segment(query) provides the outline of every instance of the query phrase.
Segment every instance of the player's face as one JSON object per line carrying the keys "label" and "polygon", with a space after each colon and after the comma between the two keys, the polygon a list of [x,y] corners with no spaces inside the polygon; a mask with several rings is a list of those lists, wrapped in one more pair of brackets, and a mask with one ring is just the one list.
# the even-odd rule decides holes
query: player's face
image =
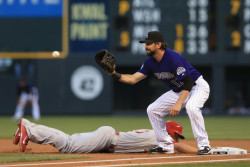
{"label": "player's face", "polygon": [[156,49],[156,44],[154,43],[145,43],[145,49],[147,53],[148,56],[153,56],[154,55],[157,48]]}

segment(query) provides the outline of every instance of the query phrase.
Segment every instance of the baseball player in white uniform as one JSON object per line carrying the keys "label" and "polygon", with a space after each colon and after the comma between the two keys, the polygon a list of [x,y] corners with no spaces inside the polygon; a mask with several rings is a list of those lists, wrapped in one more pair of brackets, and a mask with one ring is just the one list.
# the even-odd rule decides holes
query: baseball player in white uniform
{"label": "baseball player in white uniform", "polygon": [[23,117],[24,113],[24,109],[28,101],[29,102],[32,104],[32,115],[35,121],[40,119],[40,108],[38,102],[39,97],[38,93],[38,89],[34,86],[27,82],[23,80],[22,80],[18,83],[17,88],[17,92],[18,100],[15,112],[13,118],[16,120],[18,120]]}
{"label": "baseball player in white uniform", "polygon": [[109,74],[121,82],[129,84],[135,84],[150,75],[153,75],[167,85],[171,90],[165,93],[154,102],[148,106],[147,113],[158,142],[158,146],[149,150],[149,152],[156,153],[165,153],[169,154],[174,152],[174,145],[170,137],[166,132],[164,116],[169,115],[173,117],[179,114],[181,108],[185,107],[188,115],[190,119],[193,132],[195,138],[198,143],[198,148],[197,154],[202,155],[209,154],[211,148],[205,128],[204,120],[202,114],[201,109],[209,96],[210,89],[208,83],[205,81],[200,73],[188,63],[182,55],[174,51],[167,48],[167,44],[164,41],[163,37],[160,32],[152,31],[147,34],[145,39],[139,42],[141,43],[145,43],[145,47],[147,54],[149,57],[143,64],[140,70],[132,75],[126,74],[121,74],[115,71]]}
{"label": "baseball player in white uniform", "polygon": [[[20,149],[23,153],[26,149],[26,146],[29,141],[40,144],[49,144],[55,147],[59,151],[63,153],[92,153],[105,152],[118,153],[147,152],[147,150],[158,145],[154,131],[147,129],[135,130],[127,132],[116,132],[115,129],[109,126],[103,126],[92,132],[82,133],[76,133],[72,135],[65,134],[65,133],[59,130],[42,125],[36,124],[29,121],[27,119],[21,118],[16,133],[15,133],[13,142],[16,146],[19,142]],[[193,153],[197,150],[190,146],[186,145],[182,143],[178,143],[179,139],[184,139],[184,136],[182,134],[182,126],[174,121],[167,121],[166,124],[167,130],[171,136],[171,140],[175,143],[175,147],[176,151],[186,153]]]}

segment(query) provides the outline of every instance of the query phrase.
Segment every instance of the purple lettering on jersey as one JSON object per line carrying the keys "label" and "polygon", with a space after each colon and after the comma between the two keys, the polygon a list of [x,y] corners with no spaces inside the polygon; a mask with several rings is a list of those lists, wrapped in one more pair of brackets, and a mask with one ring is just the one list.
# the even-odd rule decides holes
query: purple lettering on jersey
{"label": "purple lettering on jersey", "polygon": [[182,55],[172,50],[167,48],[163,56],[162,61],[158,62],[152,57],[148,58],[144,63],[141,68],[138,72],[142,73],[145,75],[150,75],[154,74],[157,78],[164,82],[169,88],[176,92],[180,92],[182,90],[183,82],[181,82],[184,78],[190,75],[191,79],[195,82],[201,75],[195,68],[190,65]]}

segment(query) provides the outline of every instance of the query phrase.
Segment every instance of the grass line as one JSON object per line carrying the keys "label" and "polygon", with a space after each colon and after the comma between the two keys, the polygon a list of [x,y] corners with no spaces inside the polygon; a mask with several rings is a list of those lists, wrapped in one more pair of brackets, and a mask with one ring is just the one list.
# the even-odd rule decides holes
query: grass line
{"label": "grass line", "polygon": [[74,159],[84,159],[88,157],[81,155],[70,155],[46,154],[0,154],[0,163],[4,163],[19,162],[24,162],[41,161],[57,160]]}
{"label": "grass line", "polygon": [[[110,126],[114,127],[118,131],[127,131],[137,129],[151,129],[151,125],[147,116],[140,116],[135,117],[131,116],[86,116],[43,116],[40,121],[34,123],[36,123],[44,125],[61,130],[62,131],[69,134],[85,132],[93,131],[102,126]],[[250,135],[249,124],[250,117],[224,117],[204,117],[205,121],[206,129],[208,133],[210,139],[250,139]],[[15,133],[18,121],[13,121],[10,116],[4,116],[0,118],[0,138],[12,138],[14,133]],[[178,116],[174,118],[168,117],[164,119],[176,121],[183,126],[183,133],[187,139],[194,139],[190,122],[188,116]],[[34,121],[31,117],[27,117],[30,121]]]}

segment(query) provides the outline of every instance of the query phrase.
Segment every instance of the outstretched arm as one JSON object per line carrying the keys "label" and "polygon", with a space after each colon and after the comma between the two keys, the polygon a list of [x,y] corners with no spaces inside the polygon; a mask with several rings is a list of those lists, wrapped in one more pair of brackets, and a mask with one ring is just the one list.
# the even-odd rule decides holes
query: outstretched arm
{"label": "outstretched arm", "polygon": [[139,72],[137,72],[131,75],[129,74],[121,74],[116,72],[115,56],[113,55],[108,51],[104,49],[96,53],[95,58],[96,61],[101,68],[102,68],[110,75],[121,82],[133,85],[134,84],[135,84],[141,80],[147,77],[147,76]]}
{"label": "outstretched arm", "polygon": [[189,145],[182,143],[174,143],[174,146],[175,150],[181,153],[196,153],[197,151],[197,149]]}
{"label": "outstretched arm", "polygon": [[[146,75],[145,75],[139,72],[137,72],[133,74],[120,74],[120,78],[119,81],[127,84],[131,84],[132,85],[137,83],[143,79],[144,79],[148,76]],[[111,75],[116,75],[118,74],[115,70]]]}

